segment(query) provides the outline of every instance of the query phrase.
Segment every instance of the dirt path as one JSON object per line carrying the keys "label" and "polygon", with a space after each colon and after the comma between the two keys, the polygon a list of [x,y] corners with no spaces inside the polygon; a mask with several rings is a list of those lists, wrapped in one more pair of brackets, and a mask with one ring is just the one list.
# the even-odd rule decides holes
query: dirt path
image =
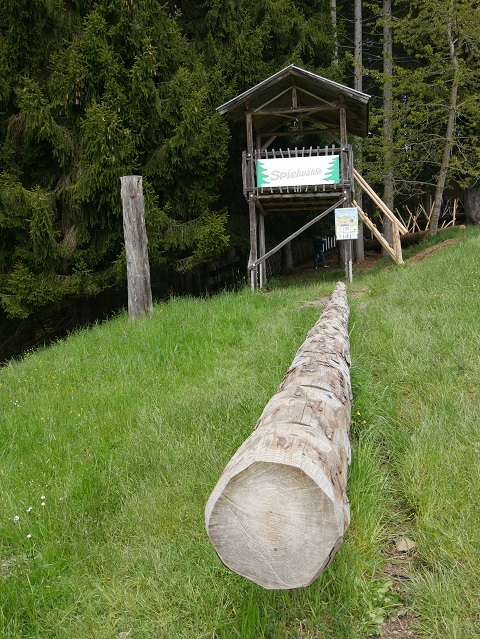
{"label": "dirt path", "polygon": [[452,238],[443,241],[433,246],[427,248],[408,259],[405,263],[412,263],[421,261],[425,259],[438,250],[457,243],[460,240],[457,238]]}
{"label": "dirt path", "polygon": [[[443,241],[433,246],[426,248],[405,261],[405,263],[413,263],[422,261],[437,251],[441,249],[459,242],[458,238],[451,238]],[[353,266],[354,273],[357,272],[367,270],[374,267],[381,261],[382,257],[381,253],[377,251],[365,251],[365,260],[361,263],[355,263]],[[320,274],[326,272],[321,266],[317,271],[310,263],[305,265],[301,265],[295,268],[295,273],[289,277],[294,277],[304,275],[308,273],[316,273]],[[328,260],[329,266],[334,268],[338,266],[336,255],[330,255]],[[389,268],[390,264],[385,267]]]}

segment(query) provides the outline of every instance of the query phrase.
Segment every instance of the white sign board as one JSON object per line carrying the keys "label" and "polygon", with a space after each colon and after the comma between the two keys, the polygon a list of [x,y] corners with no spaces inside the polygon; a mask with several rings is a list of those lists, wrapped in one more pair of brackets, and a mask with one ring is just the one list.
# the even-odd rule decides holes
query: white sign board
{"label": "white sign board", "polygon": [[340,182],[339,169],[339,156],[335,155],[328,156],[318,156],[287,158],[263,159],[257,161],[257,188],[327,184],[336,184]]}
{"label": "white sign board", "polygon": [[349,240],[358,239],[358,211],[357,207],[348,207],[344,208],[335,209],[335,232],[337,240]]}

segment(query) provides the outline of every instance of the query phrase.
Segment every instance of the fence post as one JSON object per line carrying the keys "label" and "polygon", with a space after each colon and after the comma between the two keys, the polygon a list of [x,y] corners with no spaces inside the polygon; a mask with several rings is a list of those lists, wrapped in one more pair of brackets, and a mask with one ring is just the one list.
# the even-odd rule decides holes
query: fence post
{"label": "fence post", "polygon": [[121,195],[123,211],[123,222],[126,254],[128,293],[128,312],[130,321],[142,315],[152,316],[153,308],[150,278],[150,270],[147,249],[147,239],[144,214],[144,203],[142,183],[142,176],[121,176]]}
{"label": "fence post", "polygon": [[395,254],[395,260],[397,264],[403,264],[401,243],[399,225],[396,223],[392,223],[392,241],[393,247]]}

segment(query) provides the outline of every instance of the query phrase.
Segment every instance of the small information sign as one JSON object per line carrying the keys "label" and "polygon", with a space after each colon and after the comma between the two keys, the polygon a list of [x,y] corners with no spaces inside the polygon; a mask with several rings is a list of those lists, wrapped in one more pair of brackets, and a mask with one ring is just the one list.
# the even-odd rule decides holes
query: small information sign
{"label": "small information sign", "polygon": [[335,232],[337,240],[351,240],[358,239],[358,211],[357,207],[347,207],[335,209]]}

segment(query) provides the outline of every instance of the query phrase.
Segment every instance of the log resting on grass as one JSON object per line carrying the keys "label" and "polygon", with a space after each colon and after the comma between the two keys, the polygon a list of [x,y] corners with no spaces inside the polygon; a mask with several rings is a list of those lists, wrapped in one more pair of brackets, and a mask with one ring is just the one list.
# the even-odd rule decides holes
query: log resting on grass
{"label": "log resting on grass", "polygon": [[346,494],[347,470],[350,459],[349,429],[351,413],[350,359],[348,329],[349,309],[345,285],[339,281],[326,308],[298,351],[277,392],[267,404],[252,434],[237,451],[224,470],[206,505],[205,518],[208,535],[220,559],[228,568],[268,589],[288,589],[308,586],[320,575],[339,548],[349,521],[349,504]]}

